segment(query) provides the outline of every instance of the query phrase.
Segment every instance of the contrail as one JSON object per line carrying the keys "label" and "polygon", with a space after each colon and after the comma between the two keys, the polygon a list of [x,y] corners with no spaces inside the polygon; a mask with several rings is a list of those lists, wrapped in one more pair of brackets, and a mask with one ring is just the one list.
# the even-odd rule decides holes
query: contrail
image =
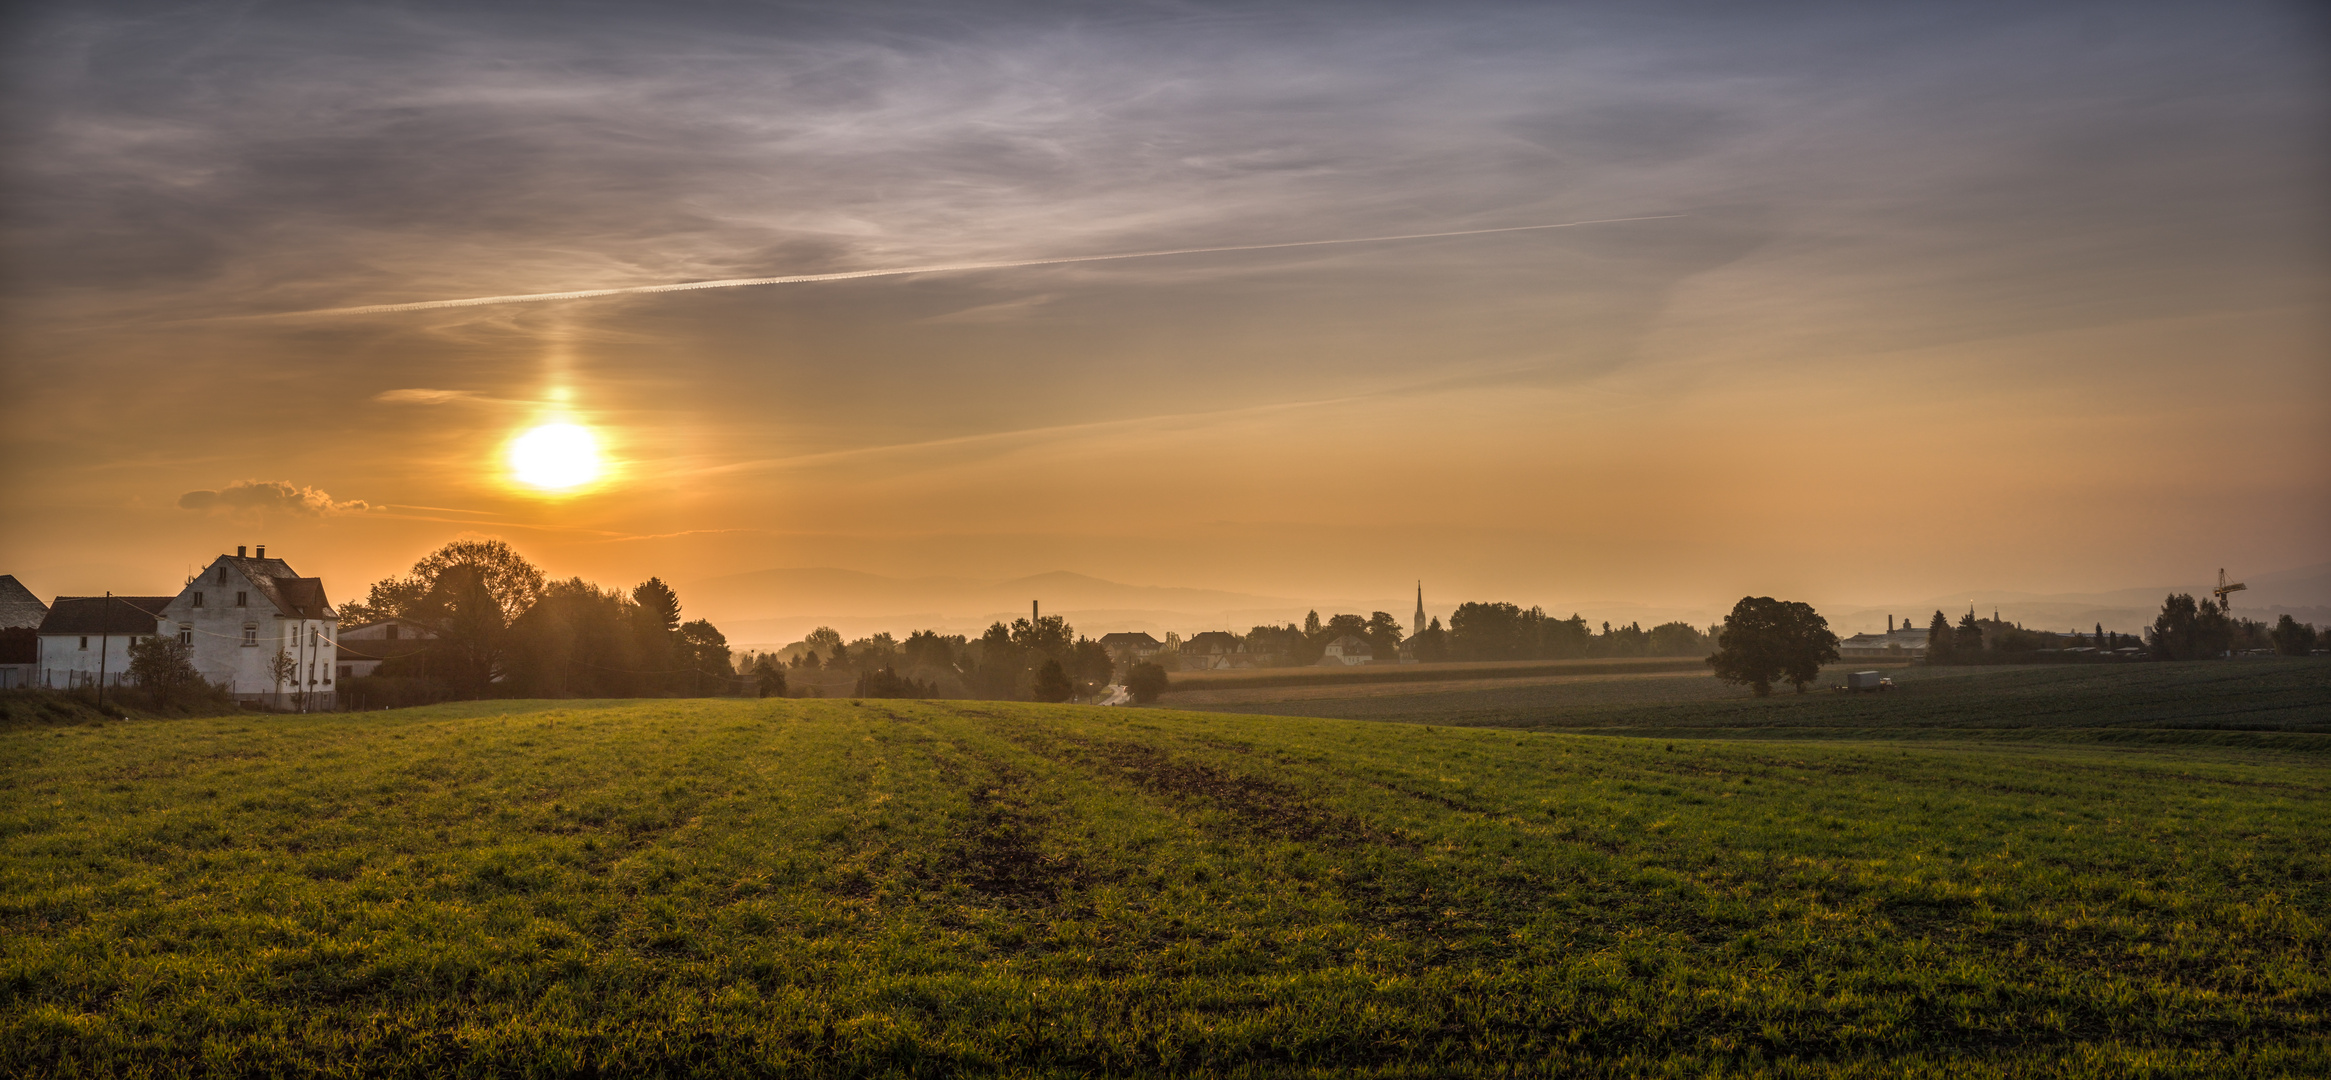
{"label": "contrail", "polygon": [[835,281],[929,273],[972,271],[1212,253],[1222,253],[1333,245],[1372,243],[1570,228],[1590,225],[1681,218],[1681,213],[1469,230],[1134,252],[993,262],[946,264],[827,273],[727,279],[624,287],[381,304],[246,316],[242,318],[275,318],[396,313],[451,308],[742,287]]}

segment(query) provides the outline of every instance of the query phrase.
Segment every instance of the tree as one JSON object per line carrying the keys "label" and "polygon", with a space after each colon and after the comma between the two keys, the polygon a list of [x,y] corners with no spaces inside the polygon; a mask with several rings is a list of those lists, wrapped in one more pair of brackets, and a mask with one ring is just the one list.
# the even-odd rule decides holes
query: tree
{"label": "tree", "polygon": [[1126,676],[1125,685],[1136,702],[1144,704],[1154,703],[1167,688],[1169,680],[1165,669],[1158,664],[1144,662],[1133,665]]}
{"label": "tree", "polygon": [[659,627],[667,634],[677,633],[681,627],[681,605],[675,591],[657,577],[652,577],[635,587],[631,598],[640,606],[643,622],[652,627]]}
{"label": "tree", "polygon": [[1114,672],[1114,662],[1107,649],[1096,641],[1080,638],[1071,651],[1067,668],[1069,673],[1078,684],[1089,687],[1103,686],[1108,684]]}
{"label": "tree", "polygon": [[338,607],[339,622],[344,626],[357,626],[396,618],[415,619],[430,586],[429,581],[416,575],[386,578],[371,585],[366,600],[345,602]]}
{"label": "tree", "polygon": [[1705,655],[1708,651],[1708,640],[1691,623],[1672,621],[1654,627],[1647,633],[1647,652],[1652,656],[1684,656]]}
{"label": "tree", "polygon": [[[298,662],[290,652],[279,646],[276,652],[268,661],[267,670],[274,682],[277,695],[283,693],[283,684],[292,683],[296,688],[300,670]],[[299,701],[304,712],[304,693]]]}
{"label": "tree", "polygon": [[457,693],[470,698],[485,698],[495,680],[506,674],[510,654],[509,627],[501,599],[495,595],[483,569],[468,563],[443,568],[424,602],[422,614],[439,638],[430,651],[443,661],[437,666],[448,676]]}
{"label": "tree", "polygon": [[2162,609],[2148,633],[2148,646],[2156,658],[2168,660],[2185,660],[2216,656],[2229,646],[2232,629],[2218,605],[2212,600],[2199,600],[2188,594],[2170,594],[2165,599]]}
{"label": "tree", "polygon": [[684,665],[688,669],[695,684],[691,689],[697,694],[715,693],[724,689],[735,673],[731,653],[724,635],[707,620],[697,619],[678,626],[677,636]]}
{"label": "tree", "polygon": [[783,668],[772,661],[766,653],[757,657],[752,667],[751,672],[756,682],[760,698],[785,697],[788,691],[787,681]]}
{"label": "tree", "polygon": [[387,579],[374,585],[367,605],[375,610],[428,625],[438,638],[428,651],[437,658],[428,665],[433,673],[445,675],[455,692],[470,697],[484,697],[494,681],[507,673],[510,644],[507,631],[545,593],[543,574],[502,540],[466,540],[450,543],[415,562],[410,579]]}
{"label": "tree", "polygon": [[1444,661],[1449,658],[1447,633],[1436,616],[1430,619],[1428,626],[1418,631],[1412,638],[1412,653],[1419,662],[1428,663]]}
{"label": "tree", "polygon": [[1948,618],[1939,608],[1934,613],[1928,629],[1928,648],[1926,659],[1929,664],[1946,664],[1954,659],[1955,636]]}
{"label": "tree", "polygon": [[2308,656],[2315,646],[2318,636],[2316,629],[2312,624],[2303,624],[2296,621],[2292,615],[2286,613],[2281,615],[2270,636],[2278,653],[2287,656]]}
{"label": "tree", "polygon": [[1378,611],[1371,614],[1361,635],[1370,642],[1376,657],[1387,660],[1396,657],[1403,638],[1403,628],[1390,613]]}
{"label": "tree", "polygon": [[1451,651],[1460,660],[1495,660],[1524,658],[1534,651],[1525,613],[1515,604],[1504,602],[1489,603],[1466,602],[1454,610],[1449,625]]}
{"label": "tree", "polygon": [[2092,644],[2094,648],[2103,649],[2106,647],[2106,639],[2105,632],[2099,621],[2095,626]]}
{"label": "tree", "polygon": [[148,696],[153,703],[160,705],[175,703],[203,681],[191,662],[192,648],[174,635],[155,635],[135,638],[129,644],[129,676]]}
{"label": "tree", "polygon": [[1074,688],[1067,673],[1059,661],[1047,659],[1037,673],[1032,686],[1032,694],[1036,700],[1046,702],[1064,702],[1073,695]]}
{"label": "tree", "polygon": [[1983,632],[1972,610],[1961,618],[1954,631],[1953,652],[1959,659],[1972,660],[1980,656],[1984,646]]}
{"label": "tree", "polygon": [[1321,635],[1321,623],[1317,611],[1313,610],[1308,613],[1305,621],[1303,630],[1305,637],[1316,639]]}
{"label": "tree", "polygon": [[455,567],[467,567],[476,574],[479,586],[497,608],[505,625],[514,620],[538,599],[546,585],[542,573],[506,543],[499,540],[470,540],[452,542],[418,561],[413,568],[413,576],[426,584],[416,602],[425,604],[427,593],[437,587],[444,574]]}
{"label": "tree", "polygon": [[1818,676],[1821,666],[1838,658],[1836,634],[1830,632],[1825,619],[1804,603],[1779,601],[1769,597],[1743,597],[1727,617],[1718,638],[1718,651],[1707,660],[1717,677],[1733,683],[1748,685],[1757,696],[1769,696],[1773,682],[1786,679],[1800,693]]}

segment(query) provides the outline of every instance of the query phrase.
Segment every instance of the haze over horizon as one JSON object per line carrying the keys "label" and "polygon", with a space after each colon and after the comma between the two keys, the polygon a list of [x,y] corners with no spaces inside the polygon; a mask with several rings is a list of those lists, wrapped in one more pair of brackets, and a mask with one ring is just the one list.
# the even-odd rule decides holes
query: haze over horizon
{"label": "haze over horizon", "polygon": [[[693,583],[789,566],[991,582],[1064,570],[1122,584],[1293,599],[1402,597],[1422,577],[1435,612],[1466,598],[1719,612],[1741,594],[1781,595],[1843,612],[1968,590],[2079,595],[2322,567],[2331,542],[2331,50],[2322,13],[2305,5],[1828,6],[1231,5],[402,5],[26,4],[9,16],[1,453],[12,468],[0,566],[45,595],[175,590],[187,567],[261,541],[346,599],[455,536],[501,536],[555,576]],[[990,268],[415,310],[295,314],[473,298],[973,264]]]}

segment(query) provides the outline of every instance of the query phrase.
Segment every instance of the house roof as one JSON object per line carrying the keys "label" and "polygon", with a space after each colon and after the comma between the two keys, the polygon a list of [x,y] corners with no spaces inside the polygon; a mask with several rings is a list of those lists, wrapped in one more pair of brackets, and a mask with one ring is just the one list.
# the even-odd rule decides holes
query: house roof
{"label": "house roof", "polygon": [[1113,632],[1102,636],[1098,641],[1105,646],[1115,646],[1119,645],[1130,646],[1156,646],[1161,644],[1156,638],[1145,632]]}
{"label": "house roof", "polygon": [[97,634],[114,635],[151,635],[156,633],[159,614],[175,597],[166,596],[115,596],[109,597],[58,597],[39,626],[38,633],[44,636]]}
{"label": "house roof", "polygon": [[343,638],[336,642],[336,654],[340,661],[360,661],[382,660],[409,655],[422,651],[434,644],[431,639],[401,638],[396,640],[378,639],[360,639],[353,641]]}
{"label": "house roof", "polygon": [[337,617],[324,595],[321,579],[300,577],[281,559],[221,555],[217,561],[240,571],[281,614],[295,618],[328,619]]}
{"label": "house roof", "polygon": [[393,626],[412,629],[426,637],[434,637],[434,632],[427,625],[413,620],[400,617],[390,617],[365,623],[342,626],[339,631],[341,637],[363,636],[364,632],[381,627]]}
{"label": "house roof", "polygon": [[46,617],[49,608],[12,575],[0,575],[0,628],[37,627]]}
{"label": "house roof", "polygon": [[1210,631],[1193,635],[1182,647],[1184,651],[1193,651],[1217,650],[1223,652],[1236,651],[1238,644],[1236,636],[1228,632],[1220,631]]}
{"label": "house roof", "polygon": [[1362,651],[1372,651],[1372,645],[1364,639],[1353,635],[1344,635],[1331,642],[1329,647],[1338,648],[1345,652]]}

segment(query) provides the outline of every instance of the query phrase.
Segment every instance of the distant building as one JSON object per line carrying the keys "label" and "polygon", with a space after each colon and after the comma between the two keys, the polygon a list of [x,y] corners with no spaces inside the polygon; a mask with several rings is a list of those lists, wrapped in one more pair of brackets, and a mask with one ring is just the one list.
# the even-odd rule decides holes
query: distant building
{"label": "distant building", "polygon": [[391,618],[342,630],[337,639],[338,677],[342,680],[373,675],[383,662],[424,651],[437,635],[423,624],[400,618]]}
{"label": "distant building", "polygon": [[1841,659],[1912,659],[1924,657],[1928,646],[1928,632],[1925,628],[1913,626],[1906,617],[1899,628],[1895,627],[1893,618],[1888,616],[1889,630],[1884,633],[1862,633],[1840,640],[1838,650]]}
{"label": "distant building", "polygon": [[1244,647],[1235,634],[1222,631],[1211,631],[1194,635],[1180,647],[1181,666],[1185,670],[1209,670],[1248,666]]}
{"label": "distant building", "polygon": [[24,688],[36,684],[39,655],[37,629],[46,618],[49,607],[11,575],[0,575],[0,689]]}
{"label": "distant building", "polygon": [[1114,662],[1120,665],[1127,665],[1151,660],[1164,648],[1164,644],[1146,632],[1116,632],[1101,636],[1099,642],[1110,654]]}
{"label": "distant building", "polygon": [[1369,664],[1373,659],[1373,646],[1365,639],[1352,635],[1343,635],[1327,645],[1318,666],[1357,666]]}

